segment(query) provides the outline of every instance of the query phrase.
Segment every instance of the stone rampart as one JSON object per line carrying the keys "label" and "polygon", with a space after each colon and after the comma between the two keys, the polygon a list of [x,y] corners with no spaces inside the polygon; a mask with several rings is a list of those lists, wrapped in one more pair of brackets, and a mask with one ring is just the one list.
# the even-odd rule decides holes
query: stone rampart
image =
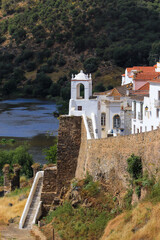
{"label": "stone rampart", "polygon": [[143,164],[143,170],[147,170],[150,175],[152,174],[157,177],[160,177],[160,129],[154,131],[132,135],[126,136],[110,137],[112,138],[89,140],[87,142],[85,135],[85,130],[82,126],[82,134],[81,145],[78,160],[78,166],[76,172],[76,178],[82,179],[85,176],[87,171],[96,179],[101,178],[110,184],[114,188],[120,190],[126,188],[128,183],[127,178],[128,174],[126,170],[127,166],[126,160],[133,153],[141,157]]}
{"label": "stone rampart", "polygon": [[14,191],[16,188],[20,188],[20,170],[21,166],[18,164],[14,164],[13,167],[13,173],[11,173],[9,164],[5,164],[3,168],[4,178],[4,192]]}
{"label": "stone rampart", "polygon": [[58,192],[60,191],[63,186],[68,186],[71,180],[75,177],[75,173],[77,166],[77,160],[78,158],[81,141],[81,126],[82,118],[80,117],[70,116],[72,117],[66,116],[61,116],[60,118],[60,122],[58,134],[58,142],[57,163],[57,187]]}
{"label": "stone rampart", "polygon": [[141,157],[143,164],[143,170],[147,170],[148,174],[160,177],[160,129],[154,131],[132,135],[124,136],[112,137],[104,139],[95,139],[87,140],[87,135],[83,121],[81,117],[77,117],[61,116],[58,137],[58,146],[57,169],[54,173],[49,170],[45,170],[44,179],[44,184],[41,197],[44,206],[49,207],[56,196],[60,195],[61,190],[64,186],[68,187],[71,181],[74,177],[81,179],[85,177],[87,171],[93,176],[95,180],[100,179],[105,187],[117,194],[125,192],[128,185],[127,158],[131,156],[132,153]]}
{"label": "stone rampart", "polygon": [[44,215],[49,211],[50,207],[52,204],[54,200],[54,199],[57,195],[57,185],[56,181],[57,177],[57,167],[55,166],[51,167],[49,167],[44,170],[43,182],[43,186],[41,194],[41,200],[43,204],[43,206],[42,210]]}

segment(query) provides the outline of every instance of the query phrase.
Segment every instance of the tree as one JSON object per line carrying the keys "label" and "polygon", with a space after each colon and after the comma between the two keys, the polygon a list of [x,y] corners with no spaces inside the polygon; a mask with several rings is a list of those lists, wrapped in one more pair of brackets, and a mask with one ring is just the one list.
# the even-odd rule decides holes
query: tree
{"label": "tree", "polygon": [[103,83],[99,83],[95,86],[94,91],[97,92],[104,92],[105,91],[105,87],[104,87]]}
{"label": "tree", "polygon": [[27,146],[20,146],[14,150],[7,151],[5,150],[0,150],[0,176],[2,173],[3,165],[8,164],[10,165],[10,169],[13,170],[13,166],[14,164],[18,164],[21,165],[21,174],[23,174],[27,176],[28,177],[32,177],[32,170],[31,165],[32,167],[33,161],[32,156],[28,153],[28,149]]}
{"label": "tree", "polygon": [[16,91],[17,89],[17,85],[16,81],[12,80],[10,80],[6,82],[3,87],[2,91],[3,95],[8,95]]}
{"label": "tree", "polygon": [[43,151],[46,155],[45,159],[46,159],[48,163],[54,163],[55,164],[57,160],[57,143],[55,144],[48,149],[46,149]]}
{"label": "tree", "polygon": [[49,93],[54,97],[61,95],[60,94],[60,90],[61,86],[60,85],[56,83],[52,83],[51,88],[50,86]]}
{"label": "tree", "polygon": [[85,70],[89,73],[95,72],[98,68],[98,62],[96,58],[91,58],[87,59],[84,63],[84,66]]}

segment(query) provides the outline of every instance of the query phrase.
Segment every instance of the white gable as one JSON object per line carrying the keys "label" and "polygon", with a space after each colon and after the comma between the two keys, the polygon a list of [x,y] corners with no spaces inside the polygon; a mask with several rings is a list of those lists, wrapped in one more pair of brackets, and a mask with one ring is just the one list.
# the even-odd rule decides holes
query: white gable
{"label": "white gable", "polygon": [[82,69],[80,72],[81,73],[79,73],[74,76],[72,74],[72,80],[88,80],[86,81],[91,80],[91,74],[89,74],[89,75],[84,73]]}

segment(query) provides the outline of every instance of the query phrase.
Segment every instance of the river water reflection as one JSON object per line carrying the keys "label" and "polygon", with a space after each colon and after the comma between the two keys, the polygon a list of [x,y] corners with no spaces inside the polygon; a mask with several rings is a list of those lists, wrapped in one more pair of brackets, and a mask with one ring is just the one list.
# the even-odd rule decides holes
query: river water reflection
{"label": "river water reflection", "polygon": [[44,163],[45,156],[43,155],[42,150],[43,149],[50,146],[54,144],[55,138],[54,136],[57,135],[57,131],[58,129],[59,123],[58,119],[53,116],[53,112],[56,111],[56,106],[55,102],[51,101],[42,100],[34,99],[17,99],[13,100],[6,100],[0,102],[0,141],[3,137],[7,139],[11,138],[16,140],[16,144],[13,146],[4,145],[0,145],[0,148],[7,149],[14,148],[22,144],[26,141],[30,144],[30,151],[33,155],[34,160],[37,162]]}

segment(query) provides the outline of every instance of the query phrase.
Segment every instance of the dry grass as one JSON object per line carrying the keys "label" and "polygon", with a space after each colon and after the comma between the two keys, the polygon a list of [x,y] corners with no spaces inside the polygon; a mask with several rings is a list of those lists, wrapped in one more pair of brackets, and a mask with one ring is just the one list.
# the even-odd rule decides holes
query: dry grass
{"label": "dry grass", "polygon": [[107,226],[104,234],[101,240],[138,240],[142,239],[149,240],[159,240],[160,238],[160,230],[159,226],[160,212],[160,202],[156,205],[152,205],[151,203],[141,203],[131,212],[127,212],[122,214],[118,216],[114,219],[109,222]]}
{"label": "dry grass", "polygon": [[[23,194],[19,194],[15,196],[5,196],[0,198],[0,225],[2,225],[7,224],[9,219],[19,216],[21,216],[27,199],[21,200],[23,201],[18,201],[20,195],[22,195]],[[9,206],[9,203],[12,203],[13,205],[14,206]],[[26,193],[27,193],[28,196],[29,191],[29,189]]]}
{"label": "dry grass", "polygon": [[26,72],[25,75],[26,78],[29,79],[34,80],[36,78],[37,70],[35,70],[31,72]]}

